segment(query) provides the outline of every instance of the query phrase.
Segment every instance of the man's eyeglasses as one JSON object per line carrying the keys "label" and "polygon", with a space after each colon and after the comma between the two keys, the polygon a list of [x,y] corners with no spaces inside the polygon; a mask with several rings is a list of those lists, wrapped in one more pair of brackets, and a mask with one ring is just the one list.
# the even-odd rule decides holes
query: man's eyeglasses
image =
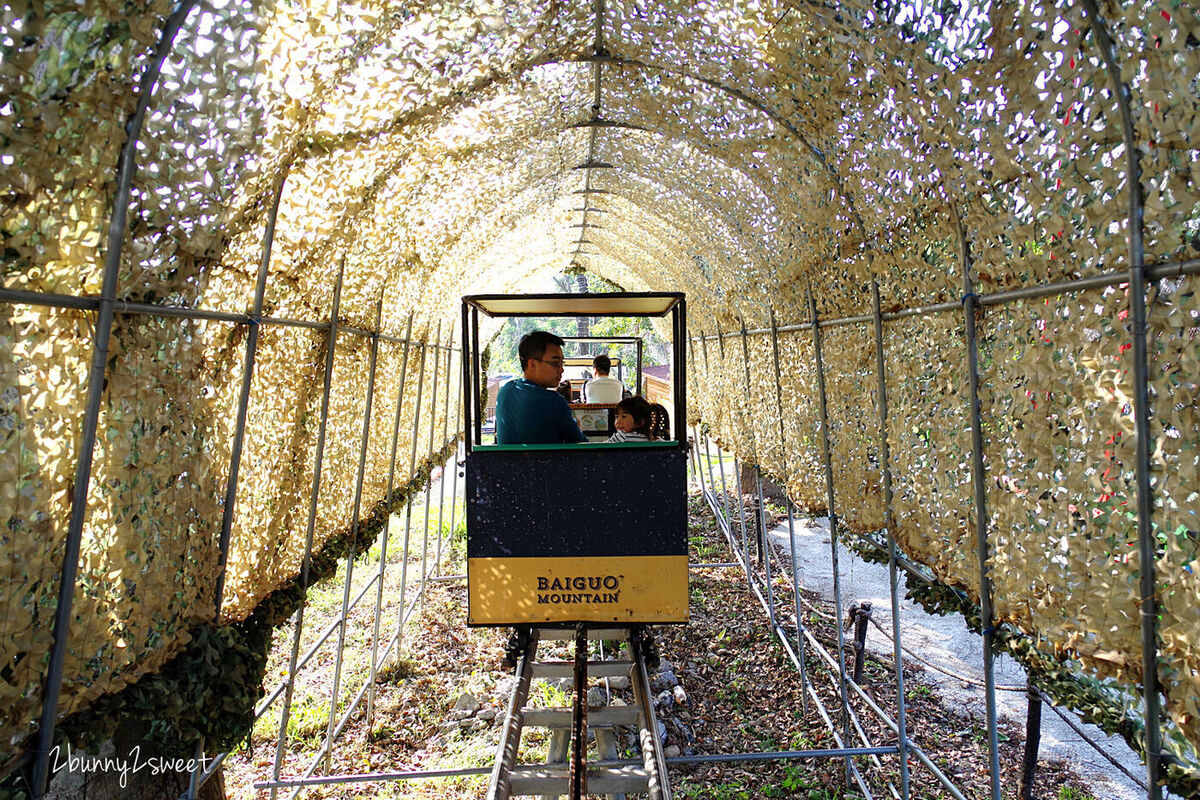
{"label": "man's eyeglasses", "polygon": [[564,359],[557,359],[547,360],[538,358],[534,358],[534,360],[547,364],[556,369],[560,369],[564,367]]}

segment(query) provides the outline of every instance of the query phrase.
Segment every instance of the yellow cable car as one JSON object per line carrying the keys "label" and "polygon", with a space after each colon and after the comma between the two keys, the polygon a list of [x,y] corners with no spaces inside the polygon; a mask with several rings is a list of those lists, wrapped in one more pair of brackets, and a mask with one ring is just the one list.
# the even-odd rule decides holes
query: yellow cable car
{"label": "yellow cable car", "polygon": [[[596,623],[630,625],[686,622],[688,618],[688,579],[686,485],[687,454],[684,349],[686,341],[685,297],[679,293],[609,293],[597,294],[479,295],[462,298],[466,450],[467,558],[470,626],[491,626]],[[671,316],[673,389],[672,435],[661,441],[618,443],[542,444],[485,444],[481,415],[479,314],[491,317]]]}

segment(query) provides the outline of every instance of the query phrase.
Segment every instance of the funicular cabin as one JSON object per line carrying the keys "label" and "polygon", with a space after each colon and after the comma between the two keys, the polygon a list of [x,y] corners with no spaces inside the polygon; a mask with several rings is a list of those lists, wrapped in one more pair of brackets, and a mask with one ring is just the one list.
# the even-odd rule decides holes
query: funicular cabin
{"label": "funicular cabin", "polygon": [[[593,442],[607,437],[613,433],[616,403],[595,402],[593,398],[586,397],[584,388],[592,374],[594,355],[566,355],[564,359],[564,381],[570,385],[570,408],[582,432]],[[643,365],[644,342],[641,337],[595,336],[562,336],[566,347],[585,345],[633,345],[636,349],[634,380],[631,387],[640,387]],[[612,356],[610,374],[626,387],[625,396],[629,396],[630,392],[625,380],[625,364],[619,356]]]}
{"label": "funicular cabin", "polygon": [[[594,623],[630,625],[684,622],[688,619],[686,481],[687,452],[684,353],[686,338],[685,298],[681,293],[611,293],[601,294],[478,295],[462,298],[467,517],[468,623],[475,626]],[[494,444],[484,434],[482,421],[480,317],[670,317],[673,399],[670,434],[666,440],[633,443],[529,444]]]}

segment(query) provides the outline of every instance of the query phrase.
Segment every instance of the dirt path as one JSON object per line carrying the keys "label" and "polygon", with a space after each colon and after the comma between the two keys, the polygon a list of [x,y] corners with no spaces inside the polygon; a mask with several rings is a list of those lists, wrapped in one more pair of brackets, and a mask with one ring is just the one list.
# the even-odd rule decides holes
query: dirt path
{"label": "dirt path", "polygon": [[[945,701],[966,709],[975,719],[985,719],[981,637],[967,629],[961,617],[932,616],[904,598],[901,585],[901,637],[905,648],[960,678],[925,669],[925,680],[935,685]],[[1072,729],[1049,706],[1043,706],[1041,760],[1069,762],[1090,787],[1091,794],[1102,800],[1137,800],[1146,796],[1146,791],[1125,776]],[[839,557],[839,577],[844,609],[856,602],[871,602],[873,619],[888,633],[892,628],[888,566],[866,562],[842,547]],[[834,596],[828,518],[794,517],[801,585],[832,601]],[[1143,780],[1145,770],[1139,758],[1120,737],[1109,736],[1094,726],[1079,724],[1089,739],[1098,743],[1129,771]],[[1025,694],[1021,691],[997,691],[998,716],[1024,728],[1027,711]],[[1022,666],[1009,656],[996,658],[995,680],[998,686],[1023,687],[1027,679]],[[868,630],[867,647],[890,655],[893,641],[873,625]],[[787,519],[770,531],[772,539],[785,555],[789,552]]]}

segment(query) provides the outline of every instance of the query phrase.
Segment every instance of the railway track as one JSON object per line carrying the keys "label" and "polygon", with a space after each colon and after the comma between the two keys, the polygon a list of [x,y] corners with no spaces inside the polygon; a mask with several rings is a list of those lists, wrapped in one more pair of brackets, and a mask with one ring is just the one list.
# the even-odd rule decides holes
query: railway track
{"label": "railway track", "polygon": [[[577,626],[573,628],[541,627],[519,630],[510,642],[510,660],[515,662],[515,679],[490,781],[487,800],[503,800],[518,796],[564,797],[580,800],[588,795],[602,795],[623,800],[627,795],[647,796],[653,800],[672,800],[647,671],[658,663],[644,625],[625,628]],[[589,680],[628,676],[636,700],[633,706],[607,706],[589,709],[587,700]],[[573,678],[572,706],[563,708],[529,707],[528,702],[532,680],[537,677],[553,679]],[[523,730],[535,727],[548,728],[552,731],[549,763],[530,765],[520,763],[520,747]],[[636,727],[642,754],[641,763],[616,763],[616,727]],[[623,660],[589,660],[589,641],[626,641]],[[549,641],[574,642],[575,660],[538,660],[539,644]],[[594,739],[596,759],[590,759],[589,731]]]}

